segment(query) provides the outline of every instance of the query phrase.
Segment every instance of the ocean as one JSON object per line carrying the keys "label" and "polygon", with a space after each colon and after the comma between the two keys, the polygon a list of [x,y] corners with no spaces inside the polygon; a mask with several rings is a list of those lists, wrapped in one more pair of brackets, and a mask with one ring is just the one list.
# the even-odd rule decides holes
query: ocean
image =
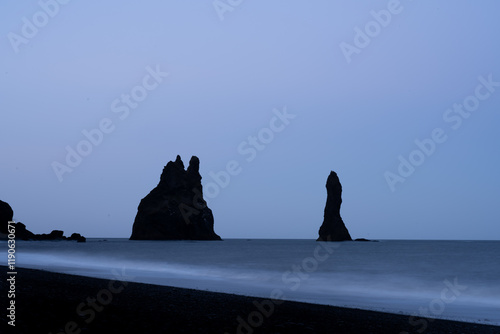
{"label": "ocean", "polygon": [[381,240],[377,242],[319,242],[308,240],[227,239],[223,241],[130,241],[126,239],[90,239],[86,243],[42,241],[41,242],[16,242],[16,266],[107,279],[115,279],[268,298],[272,298],[371,310],[408,315],[410,322],[420,318],[437,318],[494,325],[500,325],[500,241],[441,241]]}

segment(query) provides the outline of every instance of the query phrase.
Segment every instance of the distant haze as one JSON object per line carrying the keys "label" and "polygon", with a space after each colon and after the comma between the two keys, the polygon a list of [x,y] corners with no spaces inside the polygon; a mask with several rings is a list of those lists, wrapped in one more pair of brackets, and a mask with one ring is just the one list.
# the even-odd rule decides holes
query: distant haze
{"label": "distant haze", "polygon": [[275,1],[199,1],[95,2],[43,0],[10,2],[0,5],[0,106],[0,199],[13,206],[15,220],[24,222],[34,233],[49,233],[53,228],[92,237],[129,237],[139,201],[157,184],[164,165],[180,154],[186,166],[192,154],[200,157],[205,196],[215,216],[215,231],[223,238],[317,238],[326,199],[325,183],[331,169],[337,172],[343,187],[342,217],[353,238],[410,239],[500,239],[500,131],[500,26],[498,1]]}

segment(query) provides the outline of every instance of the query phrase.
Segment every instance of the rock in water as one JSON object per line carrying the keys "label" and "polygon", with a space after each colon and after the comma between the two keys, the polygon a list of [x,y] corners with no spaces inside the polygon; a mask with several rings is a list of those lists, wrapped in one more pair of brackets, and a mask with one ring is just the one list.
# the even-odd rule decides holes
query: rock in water
{"label": "rock in water", "polygon": [[49,234],[34,234],[26,228],[26,225],[20,222],[14,222],[9,225],[9,221],[13,221],[13,211],[9,204],[0,200],[0,240],[8,240],[8,234],[12,233],[15,239],[29,241],[52,240],[75,240],[78,242],[85,242],[86,238],[75,232],[70,238],[64,237],[64,232],[59,230],[54,230]]}
{"label": "rock in water", "polygon": [[8,230],[8,222],[13,220],[13,211],[10,205],[7,203],[0,200],[0,233],[7,234]]}
{"label": "rock in water", "polygon": [[319,230],[319,237],[316,241],[353,241],[340,215],[340,209],[342,201],[341,195],[342,191],[342,187],[337,174],[332,170],[326,182],[327,194],[327,199],[324,214],[324,220]]}
{"label": "rock in water", "polygon": [[214,231],[214,220],[212,212],[203,198],[201,181],[202,177],[199,173],[199,160],[196,156],[192,157],[186,171],[179,155],[174,162],[170,161],[164,168],[159,183],[146,197],[141,200],[133,226],[131,240],[222,240]]}

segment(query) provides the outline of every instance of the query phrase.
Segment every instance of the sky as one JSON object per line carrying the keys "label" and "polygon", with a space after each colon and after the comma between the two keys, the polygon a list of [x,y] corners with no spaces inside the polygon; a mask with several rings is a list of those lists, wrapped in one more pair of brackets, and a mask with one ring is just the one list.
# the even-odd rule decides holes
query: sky
{"label": "sky", "polygon": [[25,1],[2,1],[0,15],[0,199],[14,207],[14,220],[23,222],[36,234],[58,229],[91,237],[129,237],[139,202],[158,184],[164,164],[180,155],[186,165],[193,154],[199,157],[205,197],[215,217],[215,231],[223,238],[317,238],[326,199],[325,182],[331,170],[337,171],[344,190],[341,215],[353,238],[390,239],[437,239],[500,240],[500,131],[500,19],[500,2],[492,0],[474,1],[387,0],[379,1],[284,0],[270,1],[219,0],[185,1]]}

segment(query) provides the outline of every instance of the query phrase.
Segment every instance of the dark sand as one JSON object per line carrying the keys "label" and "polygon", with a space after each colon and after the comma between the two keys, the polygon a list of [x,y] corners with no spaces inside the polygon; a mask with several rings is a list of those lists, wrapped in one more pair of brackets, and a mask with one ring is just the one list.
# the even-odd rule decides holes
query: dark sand
{"label": "dark sand", "polygon": [[[7,299],[5,285],[7,267],[0,267],[0,272],[3,300],[0,333],[7,333],[126,333],[238,333],[239,325],[241,333],[398,333],[406,331],[412,333],[500,333],[500,327],[439,320],[428,321],[421,319],[416,325],[410,325],[409,316],[294,302],[284,302],[280,305],[274,305],[274,309],[268,317],[256,315],[257,308],[252,302],[266,303],[264,299],[227,294],[135,283],[129,283],[122,289],[122,283],[105,280],[26,269],[17,269],[16,286],[16,328],[7,325],[5,302]],[[252,322],[255,326],[243,328],[238,322],[238,316],[247,321],[252,311],[255,318]],[[95,302],[99,311],[95,311],[87,303],[88,297],[91,301],[98,297],[105,305]],[[76,310],[80,304],[82,316],[78,315]],[[424,323],[428,324],[424,331]]]}

